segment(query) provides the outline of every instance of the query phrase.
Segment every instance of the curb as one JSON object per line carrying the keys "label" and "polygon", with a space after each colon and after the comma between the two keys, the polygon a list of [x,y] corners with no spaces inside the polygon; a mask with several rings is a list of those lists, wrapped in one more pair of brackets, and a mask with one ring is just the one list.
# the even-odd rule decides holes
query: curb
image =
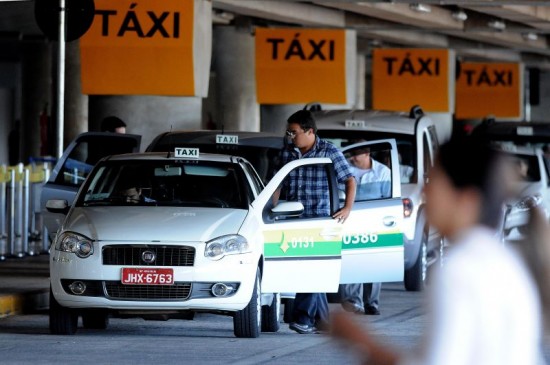
{"label": "curb", "polygon": [[5,318],[13,315],[34,313],[46,310],[49,308],[49,290],[37,290],[28,292],[13,294],[6,294],[0,295],[0,318]]}

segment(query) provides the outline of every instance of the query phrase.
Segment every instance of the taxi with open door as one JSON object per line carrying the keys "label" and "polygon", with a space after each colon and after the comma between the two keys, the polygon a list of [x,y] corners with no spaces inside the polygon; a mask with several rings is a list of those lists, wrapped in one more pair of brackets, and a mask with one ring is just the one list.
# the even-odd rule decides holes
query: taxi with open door
{"label": "taxi with open door", "polygon": [[[300,202],[273,199],[284,178],[296,169],[317,168],[323,171],[329,181],[332,212],[340,208],[341,199],[331,160],[323,158],[302,159],[284,165],[265,187],[252,165],[242,157],[201,153],[194,148],[175,148],[175,152],[115,155],[102,159],[89,174],[72,204],[63,199],[49,199],[46,204],[46,210],[65,216],[50,249],[50,331],[57,334],[75,334],[80,315],[84,328],[107,328],[109,316],[155,318],[191,318],[195,312],[207,312],[233,316],[236,337],[257,337],[262,331],[273,332],[279,329],[280,307],[277,292],[336,292],[340,283],[383,281],[401,281],[403,277],[403,247],[399,173],[392,170],[391,196],[357,202],[348,220],[343,225],[329,217],[305,218],[300,216],[303,206]],[[398,166],[395,140],[367,143],[371,149],[388,151],[392,166]],[[355,148],[366,147],[362,144],[348,148],[347,154],[353,154]]]}

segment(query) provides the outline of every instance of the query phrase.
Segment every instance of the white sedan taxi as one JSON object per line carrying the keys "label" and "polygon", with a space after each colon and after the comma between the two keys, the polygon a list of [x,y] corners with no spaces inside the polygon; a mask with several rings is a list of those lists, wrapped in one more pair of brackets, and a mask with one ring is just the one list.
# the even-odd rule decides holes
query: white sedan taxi
{"label": "white sedan taxi", "polygon": [[[176,148],[174,152],[115,155],[102,159],[93,169],[80,189],[73,203],[57,199],[47,200],[46,207],[50,212],[65,215],[50,249],[50,332],[57,334],[75,334],[80,315],[84,328],[106,329],[110,317],[141,317],[150,319],[191,318],[195,312],[207,312],[233,316],[236,337],[258,337],[261,332],[274,332],[279,329],[280,301],[278,292],[336,292],[340,283],[383,281],[401,281],[403,277],[403,250],[399,170],[392,170],[391,194],[381,199],[358,201],[345,225],[329,217],[302,218],[303,204],[280,200],[275,203],[274,195],[284,178],[295,169],[320,168],[329,180],[332,210],[337,211],[341,203],[332,163],[327,158],[303,159],[286,164],[265,187],[251,164],[242,157],[201,153],[194,148]],[[371,149],[386,149],[393,159],[392,166],[398,166],[395,140],[367,143]]]}

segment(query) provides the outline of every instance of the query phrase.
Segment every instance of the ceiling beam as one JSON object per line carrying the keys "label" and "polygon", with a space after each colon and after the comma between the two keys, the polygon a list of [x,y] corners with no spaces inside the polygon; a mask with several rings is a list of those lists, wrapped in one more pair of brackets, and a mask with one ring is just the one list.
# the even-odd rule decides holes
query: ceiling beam
{"label": "ceiling beam", "polygon": [[325,8],[313,5],[295,2],[273,1],[258,1],[252,0],[248,1],[236,0],[213,0],[212,3],[213,8],[236,13],[243,15],[287,23],[314,26],[337,27],[345,27],[345,15],[343,11]]}

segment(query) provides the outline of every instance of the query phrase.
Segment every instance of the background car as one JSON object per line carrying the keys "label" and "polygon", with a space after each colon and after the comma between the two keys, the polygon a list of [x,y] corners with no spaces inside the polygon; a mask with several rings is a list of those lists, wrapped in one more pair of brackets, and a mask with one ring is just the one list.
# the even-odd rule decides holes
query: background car
{"label": "background car", "polygon": [[423,289],[427,276],[428,268],[436,262],[441,255],[444,244],[443,239],[437,231],[427,225],[424,211],[424,198],[422,192],[439,146],[435,123],[417,106],[411,108],[410,114],[403,113],[361,110],[324,110],[317,104],[309,104],[305,106],[313,111],[317,124],[319,136],[330,141],[341,148],[361,140],[369,141],[384,138],[392,138],[396,140],[399,154],[399,163],[401,175],[404,224],[403,228],[405,245],[405,271],[404,284],[406,289],[410,291],[418,291]]}
{"label": "background car", "polygon": [[284,136],[265,132],[232,131],[218,130],[201,130],[195,131],[181,130],[177,130],[163,133],[154,138],[145,151],[147,152],[172,151],[174,146],[197,147],[204,153],[212,153],[229,154],[242,157],[246,159],[253,165],[265,185],[273,175],[279,164],[280,152],[284,145]]}
{"label": "background car", "polygon": [[530,207],[536,206],[540,207],[546,216],[550,216],[550,168],[547,151],[550,144],[550,124],[537,122],[497,121],[492,118],[487,118],[472,131],[472,135],[482,138],[501,150],[506,156],[513,172],[511,184],[513,191],[513,196],[507,204],[504,215],[502,229],[502,238],[506,241],[520,239],[528,221],[528,212]]}

